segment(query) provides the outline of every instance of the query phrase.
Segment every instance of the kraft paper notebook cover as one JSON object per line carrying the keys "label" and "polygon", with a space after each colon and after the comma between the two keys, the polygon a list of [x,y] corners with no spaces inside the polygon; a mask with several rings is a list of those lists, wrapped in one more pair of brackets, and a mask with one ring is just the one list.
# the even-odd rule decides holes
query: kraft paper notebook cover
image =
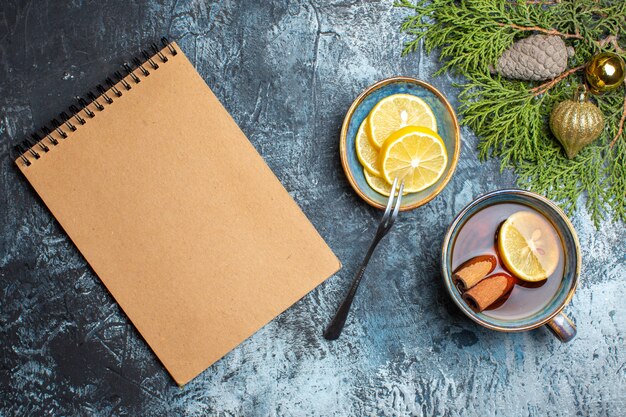
{"label": "kraft paper notebook cover", "polygon": [[24,147],[16,164],[178,384],[184,385],[339,269],[340,263],[175,43],[168,44],[143,64],[93,101],[28,149]]}

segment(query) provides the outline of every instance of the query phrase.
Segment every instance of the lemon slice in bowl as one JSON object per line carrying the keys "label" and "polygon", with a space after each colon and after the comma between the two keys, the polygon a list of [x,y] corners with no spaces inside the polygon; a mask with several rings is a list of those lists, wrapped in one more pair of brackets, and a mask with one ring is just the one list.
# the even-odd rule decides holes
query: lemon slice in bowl
{"label": "lemon slice in bowl", "polygon": [[448,162],[448,158],[445,144],[439,135],[430,129],[425,127],[407,126],[393,133],[385,142],[380,152],[379,163],[383,178],[390,184],[396,177],[405,182],[404,190],[408,193],[419,192],[436,183],[444,173]]}
{"label": "lemon slice in bowl", "polygon": [[380,149],[387,138],[396,131],[407,126],[421,126],[426,127],[436,132],[437,128],[436,118],[431,108],[421,98],[408,94],[395,94],[386,97],[377,103],[371,111],[367,119],[367,132],[372,145],[375,149]]}
{"label": "lemon slice in bowl", "polygon": [[[388,197],[391,192],[391,185],[384,179],[380,177],[372,175],[367,169],[364,169],[364,174],[366,181],[371,188],[378,193]],[[405,190],[402,195],[408,194]]]}
{"label": "lemon slice in bowl", "polygon": [[522,280],[536,282],[547,279],[555,270],[558,264],[559,258],[558,238],[549,221],[537,213],[524,211],[513,213],[502,225],[498,233],[498,250],[504,264],[509,271]]}
{"label": "lemon slice in bowl", "polygon": [[371,144],[366,130],[367,118],[360,124],[355,140],[355,144],[357,157],[362,166],[371,174],[380,178],[381,174],[378,165],[379,150],[373,147]]}

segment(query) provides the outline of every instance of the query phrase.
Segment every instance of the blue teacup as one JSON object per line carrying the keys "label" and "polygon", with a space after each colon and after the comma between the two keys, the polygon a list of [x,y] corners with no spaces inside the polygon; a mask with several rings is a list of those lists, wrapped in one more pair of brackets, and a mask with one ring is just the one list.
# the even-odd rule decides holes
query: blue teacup
{"label": "blue teacup", "polygon": [[[450,226],[444,238],[442,250],[442,271],[445,287],[457,306],[471,319],[481,325],[490,329],[507,332],[531,330],[545,324],[562,342],[569,342],[576,334],[576,328],[574,324],[562,311],[572,298],[577,285],[581,267],[580,245],[574,228],[569,220],[562,210],[551,201],[542,196],[528,191],[515,189],[508,189],[491,192],[481,196],[472,202],[459,213]],[[559,235],[564,249],[564,266],[563,277],[559,287],[554,296],[542,310],[514,319],[498,319],[472,310],[461,297],[460,293],[453,284],[452,275],[452,250],[459,232],[470,217],[482,209],[498,203],[514,203],[528,206],[541,214],[552,223]]]}

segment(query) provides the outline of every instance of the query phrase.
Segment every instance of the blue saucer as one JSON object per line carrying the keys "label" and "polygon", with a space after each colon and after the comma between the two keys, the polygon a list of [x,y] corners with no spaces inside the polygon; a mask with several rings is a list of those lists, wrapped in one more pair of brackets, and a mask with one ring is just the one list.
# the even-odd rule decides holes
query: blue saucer
{"label": "blue saucer", "polygon": [[407,77],[394,77],[380,81],[369,87],[353,102],[344,119],[340,139],[340,155],[344,171],[350,183],[359,196],[365,200],[368,204],[381,209],[385,208],[388,198],[372,189],[366,181],[362,166],[357,157],[355,146],[356,135],[360,125],[367,117],[374,106],[385,97],[396,94],[410,94],[421,98],[430,106],[437,119],[438,133],[444,141],[448,155],[448,164],[444,173],[440,179],[430,187],[420,192],[408,194],[403,197],[401,211],[410,210],[427,203],[442,191],[450,179],[456,167],[460,152],[460,132],[458,122],[453,109],[443,95],[434,87],[422,81]]}

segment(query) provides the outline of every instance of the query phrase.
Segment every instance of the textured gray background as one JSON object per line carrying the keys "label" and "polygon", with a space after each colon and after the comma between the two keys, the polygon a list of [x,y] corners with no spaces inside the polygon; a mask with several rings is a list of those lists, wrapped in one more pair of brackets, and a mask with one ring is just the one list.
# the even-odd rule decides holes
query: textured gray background
{"label": "textured gray background", "polygon": [[[438,65],[436,57],[419,53],[400,59],[403,38],[397,31],[405,11],[392,8],[392,1],[111,1],[2,1],[0,14],[0,416],[60,415],[197,416],[347,416],[352,415],[623,416],[626,409],[626,265],[624,224],[605,224],[596,232],[584,209],[572,216],[584,251],[582,281],[568,311],[576,318],[580,335],[569,345],[560,344],[544,329],[522,334],[502,334],[482,329],[461,315],[444,292],[439,275],[439,246],[446,228],[457,212],[480,193],[514,185],[512,173],[499,174],[496,161],[480,164],[475,157],[476,137],[464,128],[462,154],[455,177],[441,195],[425,207],[403,214],[376,254],[358,296],[343,338],[330,344],[320,334],[338,304],[370,238],[380,213],[361,202],[343,177],[338,156],[338,133],[345,110],[362,88],[384,77],[402,74],[423,78],[445,91],[454,105],[457,92],[447,77],[431,78]],[[73,95],[86,93],[122,62],[164,34],[177,41],[344,264],[343,270],[182,389],[177,388],[38,198],[13,166],[10,146],[68,106]]]}

